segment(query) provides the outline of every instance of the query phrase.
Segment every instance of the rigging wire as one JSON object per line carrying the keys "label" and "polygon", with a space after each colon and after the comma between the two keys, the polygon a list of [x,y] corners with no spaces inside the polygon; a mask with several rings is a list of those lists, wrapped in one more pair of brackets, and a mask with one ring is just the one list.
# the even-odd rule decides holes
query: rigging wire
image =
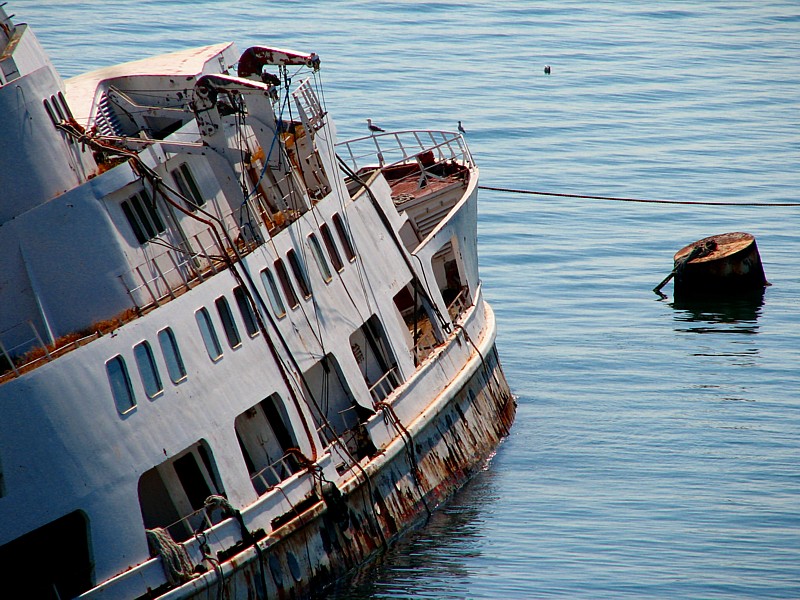
{"label": "rigging wire", "polygon": [[[277,121],[269,152],[264,162],[264,166],[258,179],[251,190],[248,193],[246,171],[242,168],[240,184],[243,195],[240,211],[245,206],[249,207],[249,201],[257,195],[259,186],[269,166],[269,159],[279,135],[283,128],[282,114],[289,104],[290,123],[292,122],[291,107],[288,102],[290,91],[291,78],[289,78],[284,67],[283,72],[285,80],[285,88],[286,94]],[[234,117],[235,132],[239,150],[241,164],[245,165],[249,160],[249,153],[245,129],[246,125],[244,108],[239,104],[238,98],[231,98],[231,102],[235,104],[236,109]],[[319,334],[315,330],[302,303],[300,303],[302,313],[312,333],[324,352],[325,348],[321,338],[321,330],[318,314],[315,309],[317,325],[320,330]],[[285,159],[288,168],[289,158],[283,145],[278,143],[279,158]],[[268,236],[276,257],[280,258],[272,236]],[[288,181],[291,193],[297,194],[291,177]],[[239,226],[243,229],[243,217],[240,213]],[[306,283],[311,287],[310,277],[305,276]],[[248,222],[249,227],[256,233],[252,223]],[[314,306],[318,307],[311,289]],[[303,250],[302,254],[307,265],[307,258]],[[252,219],[248,209],[248,216]],[[306,266],[306,274],[308,270]]]}
{"label": "rigging wire", "polygon": [[[311,401],[309,408],[314,408],[320,416],[320,419],[329,430],[334,433],[336,442],[338,443],[344,454],[347,455],[351,462],[351,468],[354,466],[361,471],[366,483],[367,489],[370,499],[374,498],[371,478],[351,452],[347,446],[339,436],[335,434],[335,430],[327,415],[329,399],[329,386],[326,373],[323,384],[323,402],[326,406],[324,412],[319,405],[315,394],[305,376],[299,368],[291,352],[286,348],[291,360],[295,367],[296,371],[296,376],[301,381],[296,381],[302,392],[303,387],[308,393],[302,396]],[[287,105],[290,115],[290,123],[292,118],[291,104],[287,101],[290,93],[291,77],[288,76],[286,68],[282,68],[284,79],[286,95],[284,105],[281,111],[281,116]],[[385,546],[386,541],[372,501],[364,503],[371,507],[373,519],[375,522],[375,526],[379,533],[382,540]],[[290,165],[289,158],[285,150],[281,144],[278,144],[278,151],[282,159],[287,160],[287,165]],[[317,323],[320,328],[320,336],[318,340],[323,351],[323,360],[325,360],[325,348],[321,333],[321,326]],[[302,311],[308,324],[313,334],[315,329],[311,325],[310,321],[303,306]],[[283,337],[277,329],[277,324],[273,322],[273,326],[276,330],[280,339],[285,343]],[[277,257],[279,255],[275,247],[274,241],[270,235],[271,243]],[[265,310],[267,310],[263,300],[258,294],[259,298]],[[291,190],[295,189],[290,180]],[[307,258],[304,251],[302,257]],[[313,300],[316,307],[316,299]],[[276,138],[278,130],[276,128]],[[310,280],[307,285],[311,285]],[[312,298],[314,297],[312,289]],[[265,171],[267,166],[265,163]],[[367,301],[369,306],[369,301]],[[312,212],[313,214],[313,205]],[[366,297],[366,289],[365,294]]]}
{"label": "rigging wire", "polygon": [[[223,223],[218,217],[201,208],[196,209],[208,218],[203,218],[183,206],[171,198],[170,193],[184,202],[189,201],[179,191],[166,184],[156,171],[144,163],[140,156],[134,152],[116,147],[104,142],[101,136],[96,137],[87,135],[77,123],[63,122],[57,127],[98,150],[128,157],[131,161],[131,165],[143,181],[147,180],[153,188],[153,202],[158,194],[163,200],[188,216],[206,225],[216,239],[220,248],[225,248],[223,237],[227,240],[236,257],[236,260],[225,254],[223,258],[233,276],[255,304],[254,295],[259,300],[295,370],[296,374],[285,364],[263,322],[260,311],[255,312],[257,322],[285,384],[294,403],[315,458],[317,450],[316,445],[300,406],[292,383],[297,385],[304,400],[308,401],[302,393],[302,385],[309,389],[308,385],[287,343],[266,307],[264,300],[258,292],[248,269]],[[242,274],[236,267],[237,263],[242,266]],[[245,278],[249,284],[245,285]]]}
{"label": "rigging wire", "polygon": [[279,135],[283,128],[283,113],[286,108],[288,101],[288,94],[284,97],[284,101],[276,120],[276,126],[270,146],[269,151],[264,159],[264,165],[258,179],[255,184],[250,196],[256,195],[258,189],[269,167],[269,163],[275,144],[279,137]]}
{"label": "rigging wire", "polygon": [[593,195],[586,195],[536,191],[524,189],[511,188],[495,186],[479,185],[478,189],[520,194],[543,196],[584,199],[591,199],[624,202],[658,204],[681,205],[712,206],[747,207],[800,207],[800,202],[745,202],[687,201],[658,199],[648,199],[625,197],[617,197]]}
{"label": "rigging wire", "polygon": [[408,256],[414,256],[420,264],[420,268],[423,272],[424,284],[422,291],[423,295],[423,299],[429,303],[443,330],[447,333],[451,332],[449,321],[444,318],[435,302],[433,300],[433,296],[423,268],[421,259],[416,255],[412,253],[408,253],[391,226],[386,215],[378,202],[371,189],[363,179],[349,167],[345,161],[337,155],[337,158],[342,169],[352,178],[363,186],[382,222],[382,223],[389,233],[391,238],[404,260],[409,271],[413,275],[412,281],[414,286],[423,285],[416,276],[416,271]]}
{"label": "rigging wire", "polygon": [[[325,356],[325,346],[322,337],[322,327],[319,318],[319,308],[310,275],[308,264],[307,244],[304,243],[301,235],[299,243],[304,265],[300,263],[299,268],[301,272],[305,265],[305,274],[300,273],[301,277],[303,276],[311,294],[312,303],[314,307],[314,315],[317,327],[317,330],[314,329],[305,308],[301,303],[301,309],[308,324],[310,329],[320,345],[322,350],[323,356]],[[284,67],[284,71],[286,94],[286,101],[285,105],[288,105],[289,122],[294,125],[294,118],[292,110],[291,102],[289,102],[291,80]],[[303,187],[307,189],[307,185],[305,173],[300,158],[296,132],[294,138],[296,162],[296,166],[300,173],[300,180],[304,183]],[[308,198],[312,212],[314,207],[314,202],[310,195],[301,193],[301,196]],[[291,170],[291,160],[288,154],[288,149],[282,145],[280,147],[286,155]],[[302,223],[298,223],[298,228],[302,234]],[[313,133],[307,130],[306,135],[310,137]],[[300,72],[299,68],[295,75]]]}
{"label": "rigging wire", "polygon": [[[343,198],[349,196],[346,186],[343,186],[343,178],[336,169],[336,164],[334,158],[338,158],[336,154],[335,147],[329,135],[323,138],[328,155],[331,159],[331,165],[334,171],[328,177],[329,181],[332,181],[338,194],[339,202],[344,223],[349,226],[349,224],[343,203]],[[343,270],[334,269],[351,303],[362,322],[367,320],[361,312],[359,304],[355,301],[343,275]],[[327,114],[327,110],[325,97],[321,79],[321,73],[318,71],[313,74],[318,97],[321,98],[321,104],[324,114]],[[357,248],[354,243],[354,249],[356,256],[356,267],[359,278],[367,303],[367,307],[371,309],[358,262],[360,256]],[[316,211],[311,211],[318,229],[320,229],[320,222],[317,218]]]}
{"label": "rigging wire", "polygon": [[376,407],[382,409],[387,420],[394,426],[403,442],[406,456],[414,483],[419,493],[419,498],[430,518],[432,512],[427,501],[420,475],[419,468],[419,463],[416,453],[413,437],[397,415],[392,405],[384,401],[376,403]]}
{"label": "rigging wire", "polygon": [[[137,155],[115,148],[104,145],[103,150],[107,152],[115,152],[131,158],[134,163],[138,168],[139,173],[142,178],[148,180],[153,188],[153,199],[158,195],[162,196],[167,203],[174,206],[183,212],[189,214],[185,209],[176,202],[170,198],[168,192],[180,199],[185,199],[182,194],[164,183],[163,179],[155,173],[153,169],[145,165]],[[321,414],[323,419],[326,423],[332,429],[330,422],[328,420],[326,415],[328,407],[327,405],[329,400],[328,396],[329,390],[328,388],[329,384],[326,376],[323,384],[325,388],[323,392],[325,406],[326,410],[324,412],[320,410],[320,407],[316,405],[316,400],[313,393],[310,389],[308,383],[303,374],[299,369],[299,365],[295,362],[291,353],[286,347],[286,343],[273,320],[272,325],[274,330],[275,329],[284,345],[284,349],[289,353],[289,356],[296,370],[295,377],[299,377],[302,382],[298,381],[292,381],[300,387],[305,383],[305,387],[309,392],[310,398],[316,409]],[[244,133],[244,129],[246,125],[245,118],[245,114],[239,110],[236,110],[235,119],[235,132],[239,141],[240,158],[244,164],[246,158],[245,153],[246,141]],[[347,454],[352,462],[351,469],[354,466],[362,472],[367,485],[367,491],[371,500],[373,497],[371,478],[359,463],[352,455],[346,445],[341,440],[337,440],[342,448],[343,452]],[[205,215],[208,219],[200,219],[199,216],[189,215],[210,225],[214,221],[218,221],[222,235],[227,238],[228,234],[222,222],[212,215],[204,210],[200,209],[200,212]],[[244,197],[243,205],[247,202],[249,198],[253,196],[256,192],[255,185],[253,191],[248,191],[247,181],[242,172],[242,177],[240,183],[242,193]],[[257,291],[251,279],[247,268],[239,256],[238,260],[239,264],[243,266],[244,275],[253,288],[261,306],[266,307],[263,299]],[[370,305],[370,299],[363,281],[362,265],[357,264],[357,268],[362,289],[363,290],[368,308]],[[378,531],[385,544],[385,540],[382,529],[379,524],[379,520],[376,515],[373,502],[364,502],[372,507],[373,517],[376,523]],[[230,262],[230,266],[237,279],[241,279],[235,266],[234,261],[230,261],[230,257],[224,256],[223,260],[227,259],[226,262]],[[274,357],[278,359],[279,364],[281,364],[286,371],[291,372],[288,366],[284,362],[283,357],[281,357],[276,353],[274,353]],[[286,81],[287,95],[286,102],[288,105],[288,89],[291,81],[284,70],[284,76]],[[348,229],[350,229],[347,214],[343,211],[343,219]],[[335,155],[331,140],[327,139],[327,143],[331,151],[331,156]],[[217,237],[221,237],[217,228],[212,225],[212,229]],[[337,186],[342,185],[339,177],[335,178]],[[278,134],[277,128],[273,140],[273,144],[276,141]],[[252,296],[250,300],[256,308],[258,303],[254,302]],[[344,202],[344,196],[340,194],[340,203]],[[364,185],[371,197],[371,191],[368,186]],[[235,243],[234,245],[230,239],[231,245],[235,253]],[[356,308],[359,309],[352,297],[351,300]],[[284,160],[288,158],[287,156],[283,156],[285,149],[281,156]],[[260,316],[260,311],[256,309],[255,314]],[[307,259],[307,255],[305,251],[303,253],[303,257]],[[320,339],[319,341],[324,351],[324,345]],[[244,290],[248,290],[248,286],[243,286],[242,286]],[[268,163],[268,158],[265,162],[265,170]],[[351,243],[355,244],[350,234]],[[315,449],[312,441],[312,451],[316,450]],[[289,107],[290,117],[291,119],[291,107]],[[266,336],[266,331],[265,330],[265,340],[270,336]],[[279,153],[282,148],[279,143]],[[177,248],[172,248],[176,251],[181,251]],[[308,320],[308,315],[305,315],[307,322]],[[314,214],[314,220],[318,217]],[[267,314],[271,321],[271,315]],[[270,154],[272,151],[272,146],[270,149]],[[244,285],[244,280],[240,282]],[[291,391],[291,386],[287,386]],[[400,422],[400,427],[404,428]],[[417,472],[414,473],[416,479]],[[348,289],[348,291],[348,297],[350,294]],[[341,208],[344,208],[343,203]],[[310,280],[308,285],[311,285]],[[308,262],[306,259],[306,265]],[[339,375],[337,372],[337,378]],[[284,104],[285,109],[286,104]]]}

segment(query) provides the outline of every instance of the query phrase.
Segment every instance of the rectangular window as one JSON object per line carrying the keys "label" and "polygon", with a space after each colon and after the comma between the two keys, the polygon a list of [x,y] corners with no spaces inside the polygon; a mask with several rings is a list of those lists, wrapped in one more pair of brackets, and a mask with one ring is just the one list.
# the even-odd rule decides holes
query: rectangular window
{"label": "rectangular window", "polygon": [[339,214],[335,213],[333,216],[333,221],[347,258],[351,263],[355,258],[355,252],[349,235]]}
{"label": "rectangular window", "polygon": [[234,296],[246,328],[247,334],[251,337],[253,337],[259,333],[259,331],[255,313],[249,299],[243,289],[241,285],[233,289]]}
{"label": "rectangular window", "polygon": [[158,338],[165,361],[167,365],[169,375],[172,382],[177,383],[183,380],[186,376],[186,372],[175,336],[170,328],[166,328],[158,332]]}
{"label": "rectangular window", "polygon": [[318,239],[314,233],[310,233],[308,237],[311,250],[317,263],[324,281],[326,282],[330,282],[332,278],[332,274]]}
{"label": "rectangular window", "polygon": [[122,202],[121,207],[139,243],[144,244],[166,230],[165,226],[155,206],[154,200],[147,191],[141,190],[125,201]]}
{"label": "rectangular window", "polygon": [[302,264],[301,263],[299,258],[293,249],[287,252],[287,258],[296,280],[300,288],[302,294],[304,298],[308,298],[312,295],[309,282]]}
{"label": "rectangular window", "polygon": [[187,164],[183,163],[170,173],[177,189],[183,197],[186,204],[186,208],[192,211],[196,211],[200,207],[204,206],[206,202]]}
{"label": "rectangular window", "polygon": [[330,230],[327,224],[323,223],[320,227],[320,231],[322,235],[324,243],[333,265],[336,271],[343,271],[343,263]]}
{"label": "rectangular window", "polygon": [[151,347],[147,341],[143,341],[134,347],[134,355],[146,395],[152,399],[159,395],[163,390],[161,379],[156,365]]}
{"label": "rectangular window", "polygon": [[283,262],[281,259],[277,259],[274,264],[275,269],[287,300],[291,309],[299,306],[299,301],[289,278],[289,275]]}
{"label": "rectangular window", "polygon": [[222,355],[222,348],[209,314],[206,308],[200,308],[195,314],[198,325],[209,356],[212,361],[217,361]]}
{"label": "rectangular window", "polygon": [[286,310],[277,288],[273,275],[268,269],[261,270],[261,276],[262,282],[268,297],[275,316],[279,318],[285,315]]}
{"label": "rectangular window", "polygon": [[231,348],[235,348],[241,345],[241,338],[228,302],[224,295],[215,300],[215,304],[221,320],[229,344]]}
{"label": "rectangular window", "polygon": [[136,402],[127,368],[124,360],[120,354],[106,362],[107,373],[111,388],[112,393],[117,409],[120,414],[126,414],[133,410],[136,406]]}
{"label": "rectangular window", "polygon": [[149,239],[142,228],[137,217],[135,215],[129,201],[122,201],[121,207],[132,229],[137,240],[140,244],[144,244]]}

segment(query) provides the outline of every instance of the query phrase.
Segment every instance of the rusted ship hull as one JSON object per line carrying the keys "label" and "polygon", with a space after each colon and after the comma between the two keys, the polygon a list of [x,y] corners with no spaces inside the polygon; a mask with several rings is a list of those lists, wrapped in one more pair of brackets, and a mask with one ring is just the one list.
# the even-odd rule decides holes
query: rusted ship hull
{"label": "rusted ship hull", "polygon": [[[477,249],[478,168],[461,133],[434,130],[382,131],[340,142],[321,93],[319,55],[254,45],[241,53],[228,41],[91,71],[63,82],[27,24],[14,22],[0,4],[0,45],[6,56],[0,74],[0,112],[7,116],[0,172],[10,183],[0,198],[0,249],[8,258],[0,273],[0,358],[0,566],[25,584],[26,597],[61,600],[314,598],[426,517],[485,463],[513,422],[515,407],[495,351],[496,322],[482,292]],[[44,569],[31,556],[58,539],[59,560]],[[24,128],[27,154],[14,151]]]}
{"label": "rusted ship hull", "polygon": [[509,430],[515,418],[516,403],[509,389],[493,344],[489,350],[478,352],[470,364],[471,373],[457,390],[447,389],[431,405],[425,415],[406,426],[399,424],[389,410],[383,414],[385,420],[396,423],[403,433],[382,455],[363,465],[362,473],[343,488],[341,496],[323,494],[316,502],[296,511],[266,539],[243,550],[236,556],[162,596],[155,592],[152,596],[167,599],[224,598],[232,600],[259,598],[318,598],[339,578],[363,564],[394,541],[403,532],[427,519],[431,512],[454,493],[487,462]]}

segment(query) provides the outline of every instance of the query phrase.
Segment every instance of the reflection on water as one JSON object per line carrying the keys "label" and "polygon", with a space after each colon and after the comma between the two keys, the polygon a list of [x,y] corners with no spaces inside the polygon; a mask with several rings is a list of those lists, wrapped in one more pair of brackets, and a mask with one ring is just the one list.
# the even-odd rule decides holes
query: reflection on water
{"label": "reflection on water", "polygon": [[758,332],[757,320],[761,314],[764,301],[764,288],[750,293],[732,296],[718,297],[701,297],[688,299],[676,300],[669,305],[675,309],[675,321],[682,326],[676,327],[676,331],[696,333],[746,333],[754,334]]}
{"label": "reflection on water", "polygon": [[[750,336],[759,332],[758,319],[761,315],[764,302],[764,289],[745,294],[675,300],[671,305],[675,310],[676,332],[681,333],[710,334],[727,334],[721,337],[712,335],[697,339],[689,355],[695,357],[722,358],[735,367],[752,367],[756,365],[760,354],[759,348],[754,346],[754,340]],[[741,389],[734,392],[726,385],[724,390],[720,389],[724,399],[733,400],[743,400]],[[742,334],[747,337],[740,337],[735,334]]]}
{"label": "reflection on water", "polygon": [[483,526],[488,506],[497,498],[491,471],[483,470],[443,506],[436,510],[423,526],[408,533],[392,546],[356,573],[338,584],[332,592],[326,596],[326,600],[362,600],[384,598],[401,598],[430,599],[461,598],[471,574],[465,563],[480,554],[480,540],[483,536]]}

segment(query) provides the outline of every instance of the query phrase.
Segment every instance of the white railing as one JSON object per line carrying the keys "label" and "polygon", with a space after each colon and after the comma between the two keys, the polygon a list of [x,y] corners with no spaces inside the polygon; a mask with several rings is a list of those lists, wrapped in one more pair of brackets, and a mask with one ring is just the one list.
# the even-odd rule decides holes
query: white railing
{"label": "white railing", "polygon": [[251,477],[251,479],[258,494],[260,495],[265,493],[301,469],[300,463],[296,455],[292,453],[287,453],[276,461],[268,465]]}
{"label": "white railing", "polygon": [[196,532],[204,531],[211,528],[222,520],[220,517],[215,523],[212,519],[211,511],[205,507],[203,507],[167,526],[165,528],[176,542],[184,542],[194,536]]}
{"label": "white railing", "polygon": [[[239,254],[247,254],[263,242],[263,229],[248,222],[237,224],[234,213],[229,213],[222,221],[226,235],[222,237],[223,246],[217,236],[208,228],[193,235],[184,243],[191,247],[191,253],[186,248],[165,246],[164,251],[150,257],[120,277],[135,307],[139,310],[151,306],[158,306],[164,302],[175,298],[179,292],[190,288],[193,283],[201,283],[208,277],[226,268],[226,258],[234,256],[234,250],[228,243],[235,244]],[[158,240],[150,243],[150,249],[158,247]]]}
{"label": "white railing", "polygon": [[[0,370],[5,371],[7,368],[13,371],[16,376],[20,375],[20,371],[19,367],[15,362],[15,358],[28,352],[36,348],[42,348],[42,355],[31,360],[30,362],[35,362],[42,359],[50,360],[51,356],[47,345],[39,333],[35,325],[31,320],[28,320],[0,333]],[[17,333],[16,330],[23,328],[27,325],[30,329],[30,332]],[[6,347],[4,340],[13,340],[13,346]]]}
{"label": "white railing", "polygon": [[382,402],[400,385],[400,381],[396,367],[392,367],[373,384],[369,389],[374,404]]}
{"label": "white railing", "polygon": [[469,297],[469,291],[468,287],[464,286],[453,300],[448,306],[448,313],[453,321],[455,322],[460,315],[471,305],[471,301]]}
{"label": "white railing", "polygon": [[[214,514],[218,507],[207,505],[186,515],[165,527],[175,541],[183,542],[189,539],[199,532],[209,529],[218,524],[228,516],[221,514]],[[301,470],[301,465],[296,455],[290,452],[286,454],[251,477],[251,479],[258,494],[262,495],[273,489],[279,484]]]}
{"label": "white railing", "polygon": [[188,289],[193,281],[202,282],[207,275],[216,273],[224,269],[224,258],[227,252],[218,243],[215,237],[207,229],[208,241],[204,243],[198,233],[192,237],[193,252],[190,254],[179,249],[168,249],[136,266],[125,276],[120,277],[137,310],[151,305],[157,306],[169,299],[174,299],[181,288]]}
{"label": "white railing", "polygon": [[[40,363],[52,361],[59,356],[86,343],[99,337],[100,333],[95,331],[90,333],[85,332],[68,335],[58,339],[54,342],[47,342],[41,334],[32,320],[27,320],[0,333],[0,382],[20,375],[26,371],[37,367]],[[26,326],[30,329],[30,334],[14,332]]]}
{"label": "white railing", "polygon": [[[226,257],[233,255],[233,248],[222,247],[209,228],[192,236],[189,242],[192,248],[191,254],[181,248],[165,247],[163,252],[150,257],[119,277],[134,307],[128,311],[132,315],[152,306],[157,306],[176,297],[181,291],[188,290],[194,282],[200,282],[226,268]],[[52,342],[49,334],[43,335],[32,320],[25,320],[0,333],[0,381],[10,377],[15,377],[39,363],[52,360],[59,355],[97,337],[98,333],[88,328],[84,332],[69,333]],[[250,236],[251,242],[244,241],[239,234],[243,229],[235,224],[231,225],[232,214],[224,222],[229,234],[237,236],[235,243],[239,252],[245,254],[253,249],[260,243]],[[149,246],[157,249],[157,241]]]}
{"label": "white railing", "polygon": [[426,130],[409,130],[362,137],[337,144],[337,150],[341,158],[355,171],[365,166],[378,166],[382,167],[403,164],[417,161],[421,155],[430,152],[436,161],[453,160],[472,167],[474,163],[465,140],[461,134],[450,132]]}

